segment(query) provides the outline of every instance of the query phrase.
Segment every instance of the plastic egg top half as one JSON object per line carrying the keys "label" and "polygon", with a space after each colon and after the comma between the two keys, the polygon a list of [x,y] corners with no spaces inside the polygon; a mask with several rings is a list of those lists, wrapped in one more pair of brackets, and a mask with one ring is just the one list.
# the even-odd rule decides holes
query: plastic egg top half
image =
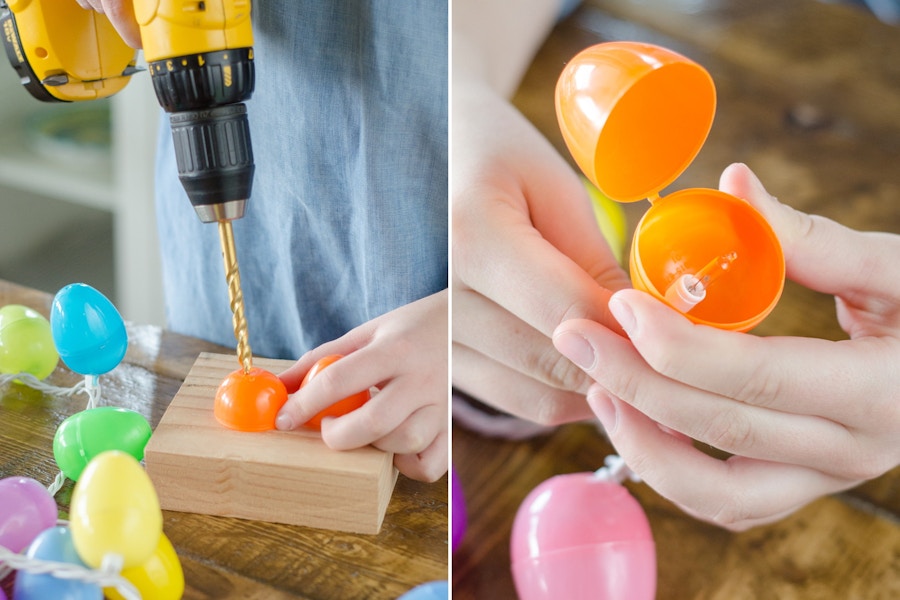
{"label": "plastic egg top half", "polygon": [[659,197],[661,191],[675,181],[697,155],[710,132],[716,108],[716,93],[712,78],[702,66],[679,54],[658,46],[634,42],[610,42],[589,47],[575,56],[565,67],[556,85],[556,113],[564,139],[579,168],[604,195],[623,203],[649,198],[651,206],[635,229],[629,263],[633,285],[665,302],[665,291],[682,275],[696,273],[716,258],[736,252],[738,257],[726,277],[709,289],[708,297],[686,314],[692,321],[731,330],[746,331],[760,322],[774,308],[783,290],[785,271],[783,252],[777,237],[764,217],[744,200],[718,190],[697,188],[683,190]]}

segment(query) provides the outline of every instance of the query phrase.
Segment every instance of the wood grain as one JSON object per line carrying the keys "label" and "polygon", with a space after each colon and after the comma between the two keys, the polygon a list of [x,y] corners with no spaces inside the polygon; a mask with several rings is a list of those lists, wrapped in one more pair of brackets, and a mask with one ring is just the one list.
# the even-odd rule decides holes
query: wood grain
{"label": "wood grain", "polygon": [[[230,430],[218,423],[213,414],[214,397],[219,384],[236,368],[234,355],[201,353],[156,428],[145,450],[146,469],[155,487],[163,509],[315,527],[355,533],[378,534],[397,476],[393,463],[393,455],[370,446],[343,452],[333,451],[325,445],[319,432],[310,430],[249,432]],[[292,361],[257,359],[254,366],[278,373],[293,365]]]}
{"label": "wood grain", "polygon": [[[660,44],[689,56],[711,71],[718,93],[718,110],[709,138],[697,158],[665,193],[689,187],[717,187],[720,172],[731,162],[746,162],[777,197],[801,210],[821,214],[856,229],[900,232],[900,169],[895,168],[900,151],[900,38],[895,27],[884,25],[860,9],[809,0],[726,0],[714,2],[673,2],[666,0],[586,0],[578,10],[556,27],[536,57],[513,101],[568,160],[553,110],[553,87],[565,62],[584,47],[601,41],[628,39]],[[781,522],[737,534],[698,522],[641,484],[626,484],[647,512],[657,545],[659,580],[657,599],[900,599],[900,468],[848,492],[820,499]],[[549,435],[522,442],[485,439],[456,426],[453,431],[453,461],[466,493],[469,525],[464,542],[453,558],[454,599],[515,598],[509,563],[509,538],[514,515],[525,496],[539,483],[556,474],[593,470],[614,450],[593,425],[564,426]],[[836,321],[834,299],[789,282],[778,307],[753,333],[760,335],[795,335],[837,340],[847,338]],[[647,209],[646,201],[624,206],[631,227]]]}

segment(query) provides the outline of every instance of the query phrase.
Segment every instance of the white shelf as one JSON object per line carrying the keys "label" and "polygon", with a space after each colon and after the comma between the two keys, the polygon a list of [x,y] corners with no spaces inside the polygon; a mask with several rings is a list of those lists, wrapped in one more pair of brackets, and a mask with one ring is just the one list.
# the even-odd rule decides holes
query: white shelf
{"label": "white shelf", "polygon": [[[23,119],[13,120],[1,116],[2,124],[0,128],[0,184],[37,194],[68,201],[104,210],[113,211],[116,203],[111,160],[101,164],[94,164],[88,169],[83,165],[67,163],[58,159],[52,159],[40,154],[34,150],[26,132]],[[35,99],[36,109],[41,108]]]}
{"label": "white shelf", "polygon": [[156,130],[160,112],[147,71],[136,75],[125,89],[110,100],[111,149],[109,159],[97,161],[95,155],[88,159],[66,152],[67,159],[37,151],[28,134],[28,121],[34,114],[55,109],[65,109],[66,105],[41,102],[33,98],[21,86],[13,69],[4,60],[0,67],[0,187],[20,190],[36,196],[109,211],[113,214],[115,279],[117,292],[116,306],[126,320],[164,326],[163,298],[153,196],[153,182]]}

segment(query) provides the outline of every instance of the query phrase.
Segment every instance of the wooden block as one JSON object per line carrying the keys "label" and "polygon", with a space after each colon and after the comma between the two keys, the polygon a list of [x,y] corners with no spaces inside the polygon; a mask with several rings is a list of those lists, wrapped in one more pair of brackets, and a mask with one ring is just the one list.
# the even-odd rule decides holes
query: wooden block
{"label": "wooden block", "polygon": [[[291,431],[241,432],[228,429],[218,423],[213,414],[214,394],[222,380],[239,366],[234,356],[204,353],[199,356],[145,448],[146,469],[156,489],[163,509],[267,521],[359,533],[375,534],[379,532],[397,477],[392,454],[371,447],[339,452],[326,447],[318,432],[309,430]],[[292,365],[291,361],[255,359],[253,364],[277,373]]]}

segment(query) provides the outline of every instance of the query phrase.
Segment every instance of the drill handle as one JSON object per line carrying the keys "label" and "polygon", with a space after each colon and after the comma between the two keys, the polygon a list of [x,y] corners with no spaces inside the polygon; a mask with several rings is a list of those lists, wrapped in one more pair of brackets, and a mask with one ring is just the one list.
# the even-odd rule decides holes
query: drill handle
{"label": "drill handle", "polygon": [[124,88],[135,71],[136,51],[125,44],[106,16],[80,7],[75,1],[43,0],[7,0],[0,3],[0,25],[3,31],[3,41],[9,61],[18,74],[23,85],[35,98],[45,101],[82,101],[108,97]]}

